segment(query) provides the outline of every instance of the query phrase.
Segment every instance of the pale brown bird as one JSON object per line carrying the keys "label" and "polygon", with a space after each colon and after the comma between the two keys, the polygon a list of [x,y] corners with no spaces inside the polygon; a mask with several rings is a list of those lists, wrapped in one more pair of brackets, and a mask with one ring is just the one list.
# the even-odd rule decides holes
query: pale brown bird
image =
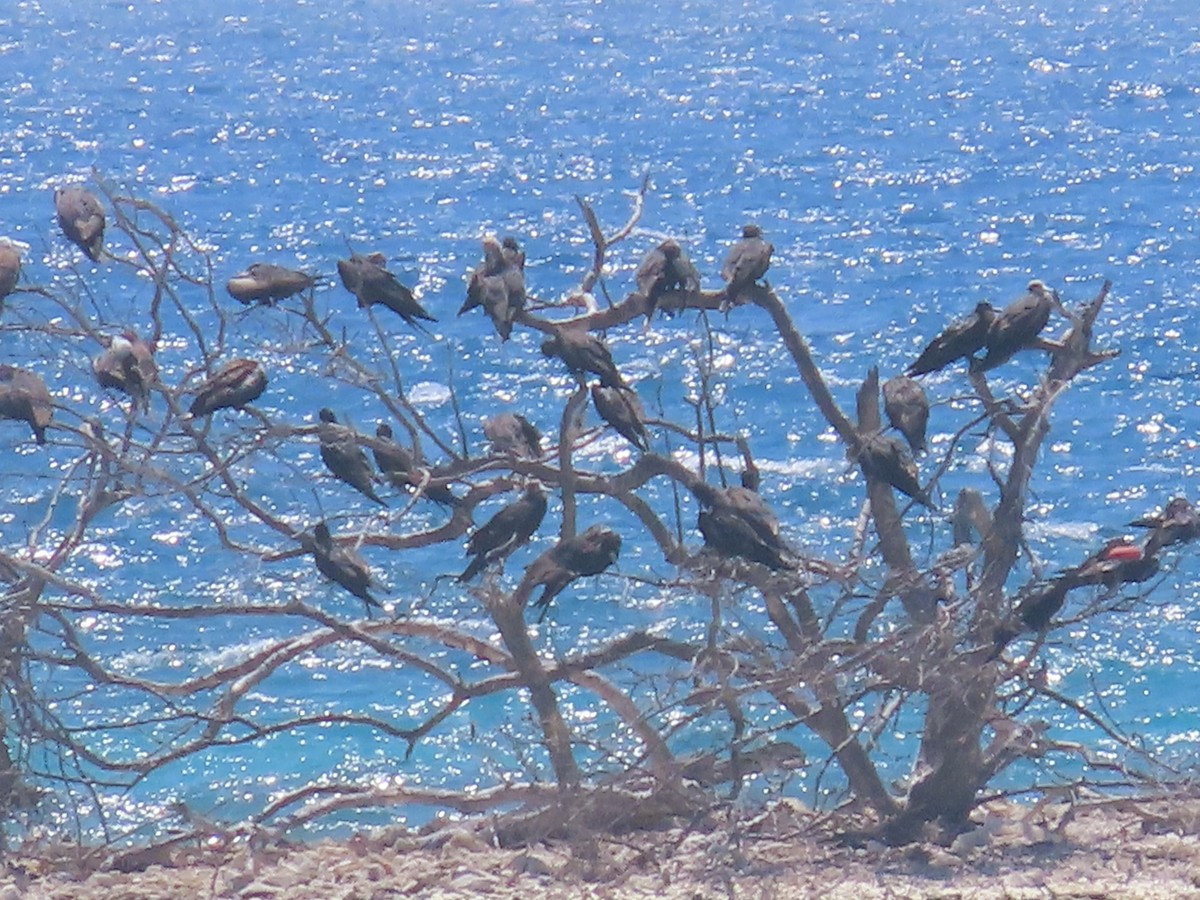
{"label": "pale brown bird", "polygon": [[190,407],[190,416],[201,417],[220,409],[231,408],[241,408],[259,397],[266,388],[267,378],[264,368],[255,360],[241,358],[232,360],[224,365],[201,385]]}
{"label": "pale brown bird", "polygon": [[726,284],[725,295],[722,304],[725,309],[738,303],[740,292],[755,283],[765,275],[769,268],[774,249],[773,245],[763,239],[761,228],[755,224],[746,224],[742,230],[742,238],[732,246],[726,258],[721,275]]}
{"label": "pale brown bird", "polygon": [[148,410],[150,390],[158,381],[158,370],[153,356],[154,348],[138,336],[136,332],[131,329],[105,339],[107,348],[93,359],[93,370],[101,387],[117,389],[129,395],[144,411]]}
{"label": "pale brown bird", "polygon": [[233,276],[226,283],[227,291],[233,298],[246,305],[257,304],[272,305],[275,301],[288,298],[311,288],[319,283],[321,277],[269,263],[253,263],[244,271]]}
{"label": "pale brown bird", "polygon": [[651,317],[661,297],[670,291],[679,291],[690,297],[700,291],[700,277],[698,271],[677,241],[668,238],[647,254],[637,268],[635,278],[639,293],[648,299],[647,318]]}
{"label": "pale brown bird", "polygon": [[53,402],[45,382],[40,375],[30,370],[0,363],[0,418],[27,422],[33,431],[34,438],[38,444],[46,444],[45,432],[53,417]]}
{"label": "pale brown bird", "polygon": [[927,429],[930,413],[930,405],[924,389],[913,379],[905,376],[896,376],[885,382],[882,387],[885,412],[891,425],[903,434],[914,453],[919,453],[925,450]]}
{"label": "pale brown bird", "polygon": [[59,224],[65,236],[79,247],[94,262],[98,262],[104,253],[103,238],[106,222],[103,206],[97,197],[86,189],[76,185],[56,188],[54,195],[54,201]]}
{"label": "pale brown bird", "polygon": [[506,454],[529,459],[541,458],[542,450],[542,436],[539,430],[524,416],[518,413],[505,412],[484,420],[483,427],[484,433],[490,442],[492,451],[497,454]]}
{"label": "pale brown bird", "polygon": [[0,310],[3,310],[3,301],[16,288],[21,272],[21,257],[19,249],[14,245],[7,241],[0,240]]}

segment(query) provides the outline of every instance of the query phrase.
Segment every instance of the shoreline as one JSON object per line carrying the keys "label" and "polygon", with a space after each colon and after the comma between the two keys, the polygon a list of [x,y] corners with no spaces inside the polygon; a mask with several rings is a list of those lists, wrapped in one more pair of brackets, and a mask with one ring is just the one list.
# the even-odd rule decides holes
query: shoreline
{"label": "shoreline", "polygon": [[855,849],[829,839],[829,819],[783,801],[764,813],[712,818],[704,826],[541,843],[526,849],[501,849],[487,843],[485,821],[457,822],[423,835],[399,830],[307,845],[279,843],[206,850],[180,844],[143,855],[123,854],[125,872],[114,867],[114,858],[92,871],[75,871],[68,856],[8,854],[5,874],[0,877],[0,900],[173,900],[177,898],[267,898],[383,900],[390,897],[603,898],[816,897],[855,900],[890,897],[980,897],[1200,898],[1200,800],[1101,801],[1070,806],[994,804],[980,811],[975,829],[959,836],[948,848],[925,842],[896,848],[873,844]]}

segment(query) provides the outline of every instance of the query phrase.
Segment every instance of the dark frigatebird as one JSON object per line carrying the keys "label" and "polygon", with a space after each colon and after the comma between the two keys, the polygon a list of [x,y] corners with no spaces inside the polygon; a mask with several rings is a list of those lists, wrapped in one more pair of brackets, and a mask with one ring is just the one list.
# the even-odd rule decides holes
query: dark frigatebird
{"label": "dark frigatebird", "polygon": [[479,306],[484,307],[502,340],[508,340],[514,320],[524,307],[526,299],[524,272],[525,256],[515,238],[506,237],[502,243],[489,236],[483,239],[484,258],[476,268],[468,285],[467,298],[458,312],[459,316]]}
{"label": "dark frigatebird", "polygon": [[685,294],[685,299],[700,292],[700,277],[697,269],[677,242],[668,238],[647,254],[637,268],[635,275],[638,292],[647,299],[647,319],[651,318],[661,297],[670,291],[679,291]]}
{"label": "dark frigatebird", "polygon": [[643,452],[649,450],[649,441],[645,426],[645,414],[643,406],[637,394],[632,388],[591,385],[591,394],[594,405],[601,418],[633,445]]}
{"label": "dark frigatebird", "polygon": [[577,578],[597,575],[609,568],[619,557],[622,541],[617,533],[602,525],[592,525],[582,533],[562,540],[538,557],[527,569],[524,579],[529,586],[542,585],[543,591],[533,604],[540,612],[537,621],[541,622],[555,597]]}
{"label": "dark frigatebird", "polygon": [[875,432],[862,439],[859,450],[858,461],[866,477],[881,480],[920,503],[932,509],[936,509],[926,491],[922,488],[916,463],[902,442],[894,436]]}
{"label": "dark frigatebird", "polygon": [[986,372],[1008,361],[1018,352],[1030,346],[1046,326],[1055,303],[1055,297],[1039,279],[1029,283],[1026,293],[995,316],[988,330],[985,343],[987,353],[983,358],[972,363],[971,371]]}
{"label": "dark frigatebird", "polygon": [[586,384],[584,373],[590,372],[599,376],[601,384],[610,387],[627,387],[620,374],[606,345],[598,338],[581,328],[566,326],[553,329],[552,336],[543,341],[541,348],[543,354],[548,357],[559,357],[582,385]]}
{"label": "dark frigatebird", "polygon": [[382,305],[399,315],[410,326],[428,332],[418,320],[437,321],[419,303],[410,289],[404,285],[384,266],[385,258],[379,253],[364,255],[353,253],[348,259],[338,260],[337,264],[339,275],[345,288],[356,297],[357,304],[361,309],[373,305]]}
{"label": "dark frigatebird", "polygon": [[528,541],[540,525],[545,515],[547,507],[546,496],[539,485],[531,482],[526,487],[521,497],[500,509],[495,515],[471,534],[466,547],[466,554],[474,558],[457,578],[459,582],[470,581],[492,562],[503,559]]}
{"label": "dark frigatebird", "polygon": [[3,311],[3,300],[16,288],[21,272],[21,258],[20,251],[17,246],[5,240],[0,240],[0,311]]}
{"label": "dark frigatebird", "polygon": [[375,584],[365,559],[353,548],[335,543],[325,522],[320,522],[313,528],[312,550],[316,566],[320,573],[363,601],[369,618],[372,607],[382,609],[382,605],[369,591]]}
{"label": "dark frigatebird", "polygon": [[959,359],[971,357],[984,347],[990,327],[997,313],[990,303],[981,302],[976,305],[974,312],[965,318],[951,324],[925,347],[915,362],[908,367],[907,375],[918,376],[942,369]]}
{"label": "dark frigatebird", "polygon": [[375,473],[365,453],[359,443],[357,433],[351,428],[338,424],[335,414],[328,408],[321,408],[319,412],[318,433],[321,459],[330,473],[380,505],[388,505],[374,490]]}

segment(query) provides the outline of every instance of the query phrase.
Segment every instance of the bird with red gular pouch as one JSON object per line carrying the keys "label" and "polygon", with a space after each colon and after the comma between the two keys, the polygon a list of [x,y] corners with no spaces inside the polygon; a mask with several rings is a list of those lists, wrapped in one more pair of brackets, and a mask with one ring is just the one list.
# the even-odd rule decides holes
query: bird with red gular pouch
{"label": "bird with red gular pouch", "polygon": [[267,385],[266,371],[260,363],[252,359],[238,358],[226,363],[201,385],[189,409],[189,414],[196,419],[221,409],[241,409],[262,395]]}
{"label": "bird with red gular pouch", "polygon": [[489,564],[503,559],[529,541],[545,517],[547,506],[546,494],[536,482],[530,482],[519,498],[503,507],[484,524],[475,530],[468,539],[466,553],[473,558],[457,579],[460,583],[472,580]]}
{"label": "bird with red gular pouch", "polygon": [[774,249],[772,244],[764,240],[762,230],[757,224],[750,223],[743,226],[741,239],[730,248],[723,266],[721,274],[726,286],[721,308],[726,311],[731,307],[742,302],[740,298],[741,292],[764,277],[769,268]]}
{"label": "bird with red gular pouch", "polygon": [[57,188],[54,193],[54,201],[58,223],[65,236],[76,245],[94,262],[99,262],[105,252],[103,242],[106,220],[103,206],[95,194],[78,185]]}
{"label": "bird with red gular pouch", "polygon": [[231,277],[226,283],[227,292],[236,300],[245,305],[272,305],[277,301],[299,294],[316,286],[321,281],[321,277],[269,263],[252,263],[247,269]]}
{"label": "bird with red gular pouch", "polygon": [[318,434],[321,458],[327,469],[334,477],[348,484],[376,503],[387,507],[386,501],[379,496],[374,489],[375,473],[353,429],[338,423],[336,416],[330,408],[321,408],[318,414]]}
{"label": "bird with red gular pouch", "polygon": [[101,387],[119,390],[129,395],[137,406],[148,412],[150,391],[158,383],[158,369],[154,357],[154,347],[139,337],[135,331],[129,329],[118,334],[104,338],[105,349],[93,359],[93,370]]}
{"label": "bird with red gular pouch", "polygon": [[566,587],[579,578],[601,574],[618,560],[622,544],[621,537],[611,529],[600,525],[592,525],[582,533],[563,539],[536,559],[527,569],[522,583],[527,586],[542,586],[542,592],[532,605],[540,610],[537,621],[543,620],[552,602]]}
{"label": "bird with red gular pouch", "polygon": [[43,446],[46,442],[46,431],[53,418],[53,401],[43,378],[31,370],[0,363],[0,419],[26,422],[32,430],[36,443]]}

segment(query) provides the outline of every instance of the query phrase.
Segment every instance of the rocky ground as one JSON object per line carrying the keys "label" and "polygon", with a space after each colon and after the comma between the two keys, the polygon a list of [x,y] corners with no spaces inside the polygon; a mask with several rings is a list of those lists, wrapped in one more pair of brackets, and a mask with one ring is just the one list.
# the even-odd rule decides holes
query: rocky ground
{"label": "rocky ground", "polygon": [[53,898],[76,900],[159,900],[207,898],[365,900],[405,897],[452,898],[776,898],[1115,898],[1200,898],[1200,801],[1140,802],[1128,801],[1036,808],[996,806],[979,816],[979,826],[947,847],[927,843],[896,849],[873,844],[853,848],[829,839],[829,820],[787,804],[753,816],[707,820],[703,825],[585,841],[544,843],[525,850],[498,849],[487,842],[487,825],[451,824],[425,834],[395,833],[303,846],[249,846],[241,842],[205,849],[183,845],[125,856],[110,855],[81,867],[77,853],[41,851],[37,856],[10,854],[0,884],[0,899]]}

